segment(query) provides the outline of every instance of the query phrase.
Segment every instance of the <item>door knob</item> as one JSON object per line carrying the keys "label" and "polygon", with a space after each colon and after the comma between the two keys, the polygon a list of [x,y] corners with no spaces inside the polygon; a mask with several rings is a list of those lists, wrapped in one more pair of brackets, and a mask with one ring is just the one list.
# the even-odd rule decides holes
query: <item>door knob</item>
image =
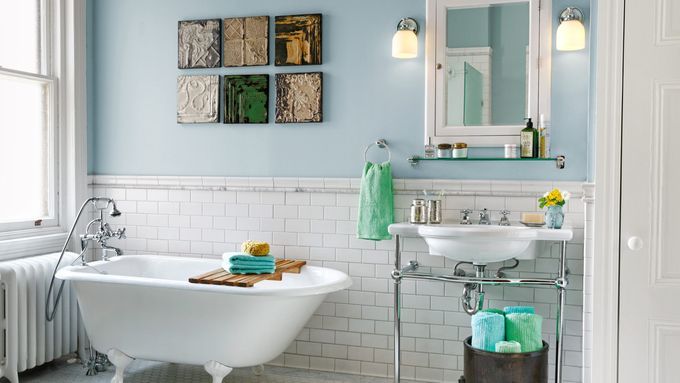
{"label": "door knob", "polygon": [[643,240],[639,237],[635,236],[630,236],[627,242],[627,244],[628,248],[633,251],[637,251],[643,248],[644,244]]}

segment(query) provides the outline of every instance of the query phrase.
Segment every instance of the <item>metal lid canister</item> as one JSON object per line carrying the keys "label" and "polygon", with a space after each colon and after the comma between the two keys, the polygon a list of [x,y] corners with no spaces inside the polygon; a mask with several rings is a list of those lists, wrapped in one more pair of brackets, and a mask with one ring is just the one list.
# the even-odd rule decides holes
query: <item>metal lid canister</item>
{"label": "metal lid canister", "polygon": [[415,224],[427,224],[427,210],[425,200],[421,199],[414,199],[411,206],[410,223]]}

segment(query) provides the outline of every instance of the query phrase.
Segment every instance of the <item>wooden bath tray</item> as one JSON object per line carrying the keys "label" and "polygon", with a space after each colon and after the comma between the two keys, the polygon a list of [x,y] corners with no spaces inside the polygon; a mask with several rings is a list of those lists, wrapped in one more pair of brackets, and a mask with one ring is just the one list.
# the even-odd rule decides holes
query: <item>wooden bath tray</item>
{"label": "wooden bath tray", "polygon": [[217,269],[188,279],[190,283],[206,284],[222,285],[244,287],[253,287],[255,283],[265,280],[282,280],[282,273],[300,273],[301,267],[305,265],[306,261],[283,259],[276,259],[276,265],[275,272],[270,274],[254,274],[248,275],[232,274],[222,268]]}

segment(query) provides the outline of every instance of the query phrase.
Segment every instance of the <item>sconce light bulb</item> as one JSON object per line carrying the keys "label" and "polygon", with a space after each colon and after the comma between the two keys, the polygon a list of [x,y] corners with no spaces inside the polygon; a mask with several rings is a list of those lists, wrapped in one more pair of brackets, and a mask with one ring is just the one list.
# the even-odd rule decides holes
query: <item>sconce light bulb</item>
{"label": "sconce light bulb", "polygon": [[570,7],[565,9],[560,16],[560,23],[556,32],[556,49],[560,51],[574,51],[584,49],[586,40],[585,31],[583,20],[582,12],[576,8]]}
{"label": "sconce light bulb", "polygon": [[409,30],[398,30],[394,35],[392,42],[392,56],[395,58],[407,59],[412,58],[416,58],[418,53],[418,40],[416,35],[413,31]]}

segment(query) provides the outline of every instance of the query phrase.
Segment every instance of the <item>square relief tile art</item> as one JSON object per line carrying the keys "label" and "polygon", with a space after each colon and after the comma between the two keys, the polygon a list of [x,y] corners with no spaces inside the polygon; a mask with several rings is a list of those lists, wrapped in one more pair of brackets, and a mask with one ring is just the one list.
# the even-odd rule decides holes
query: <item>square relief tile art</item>
{"label": "square relief tile art", "polygon": [[214,123],[219,122],[219,76],[214,75],[212,76],[178,76],[177,83],[177,122],[182,124],[201,123]]}
{"label": "square relief tile art", "polygon": [[224,102],[224,123],[231,124],[268,123],[268,113],[269,75],[263,74],[261,75],[230,75],[224,76],[224,89],[225,93]]}
{"label": "square relief tile art", "polygon": [[310,14],[308,15],[276,16],[275,20],[275,65],[279,66],[296,65],[318,65],[322,63],[322,57],[321,53],[322,43],[322,14]]}
{"label": "square relief tile art", "polygon": [[194,68],[213,68],[220,67],[220,59],[221,44],[220,40],[221,30],[221,20],[216,19],[212,20],[203,20],[181,21],[178,24],[178,66],[181,69]]}
{"label": "square relief tile art", "polygon": [[268,49],[269,31],[269,16],[259,16],[257,17],[235,18],[226,18],[223,22],[223,65],[226,67],[268,65],[269,63]]}
{"label": "square relief tile art", "polygon": [[313,72],[311,73],[294,73],[276,74],[276,123],[293,123],[322,122],[322,72]]}

